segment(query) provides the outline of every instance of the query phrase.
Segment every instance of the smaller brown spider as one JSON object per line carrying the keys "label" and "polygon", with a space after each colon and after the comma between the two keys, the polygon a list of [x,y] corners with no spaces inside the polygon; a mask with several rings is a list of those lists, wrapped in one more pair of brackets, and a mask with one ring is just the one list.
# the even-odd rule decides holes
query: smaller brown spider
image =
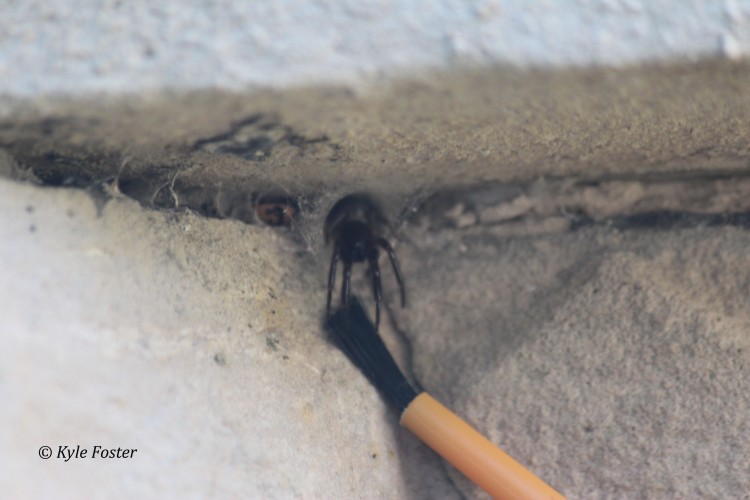
{"label": "smaller brown spider", "polygon": [[272,226],[290,226],[299,209],[297,203],[290,197],[279,195],[264,195],[257,198],[255,209],[257,217],[266,224]]}
{"label": "smaller brown spider", "polygon": [[388,254],[400,291],[402,308],[406,303],[405,290],[393,248],[381,234],[388,226],[387,221],[379,207],[371,197],[361,192],[347,196],[339,200],[328,213],[324,226],[325,242],[333,241],[334,247],[329,270],[326,311],[329,316],[338,260],[342,259],[344,267],[341,291],[341,305],[345,306],[349,304],[351,294],[350,289],[351,271],[353,263],[368,261],[372,284],[376,307],[375,323],[376,331],[379,327],[382,298],[380,270],[378,263],[379,254],[378,247],[384,249]]}

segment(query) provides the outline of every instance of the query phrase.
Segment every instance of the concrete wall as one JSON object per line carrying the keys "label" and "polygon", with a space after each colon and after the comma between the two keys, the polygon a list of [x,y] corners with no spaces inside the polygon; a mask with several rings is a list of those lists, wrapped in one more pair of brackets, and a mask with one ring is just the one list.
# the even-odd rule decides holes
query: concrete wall
{"label": "concrete wall", "polygon": [[[397,229],[389,237],[396,247],[407,287],[408,308],[397,308],[395,284],[384,262],[384,337],[410,376],[570,498],[738,498],[750,491],[748,296],[747,252],[750,155],[750,2],[618,1],[503,2],[281,1],[265,2],[11,2],[0,17],[0,489],[11,498],[147,497],[356,498],[483,498],[481,493],[398,425],[398,415],[328,340],[322,326],[330,248],[322,240],[322,219],[338,196],[362,189],[378,193]],[[300,214],[290,227],[268,227],[259,220],[255,205],[266,194],[287,195]],[[96,446],[139,450],[130,458],[92,459]],[[372,309],[371,285],[357,266],[354,288]],[[58,459],[61,446],[86,448],[87,458]],[[52,458],[39,458],[42,446],[51,446]]]}

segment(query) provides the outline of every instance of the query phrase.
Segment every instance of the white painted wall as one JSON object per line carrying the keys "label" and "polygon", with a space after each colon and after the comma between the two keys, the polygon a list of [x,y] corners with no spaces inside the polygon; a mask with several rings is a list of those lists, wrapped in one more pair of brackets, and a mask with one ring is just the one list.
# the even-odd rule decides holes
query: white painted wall
{"label": "white painted wall", "polygon": [[727,57],[740,58],[750,55],[750,0],[661,0],[572,0],[528,2],[524,0],[435,1],[429,0],[269,0],[264,2],[187,0],[173,2],[68,0],[55,2],[35,1],[5,3],[0,21],[0,94],[28,97],[49,93],[136,92],[151,89],[178,88],[184,89],[207,88],[239,89],[254,85],[280,87],[318,82],[354,83],[429,67],[445,68],[460,63],[558,66],[603,64],[612,65],[671,58]]}

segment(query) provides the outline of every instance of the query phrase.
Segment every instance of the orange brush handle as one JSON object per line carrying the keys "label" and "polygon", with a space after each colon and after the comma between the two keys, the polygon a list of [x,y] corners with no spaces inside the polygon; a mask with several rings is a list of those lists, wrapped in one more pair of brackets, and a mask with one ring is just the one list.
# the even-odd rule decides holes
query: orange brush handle
{"label": "orange brush handle", "polygon": [[564,500],[564,497],[480,434],[464,421],[428,394],[423,392],[416,397],[404,412],[401,418],[401,424],[408,429],[470,479],[496,499],[505,499]]}

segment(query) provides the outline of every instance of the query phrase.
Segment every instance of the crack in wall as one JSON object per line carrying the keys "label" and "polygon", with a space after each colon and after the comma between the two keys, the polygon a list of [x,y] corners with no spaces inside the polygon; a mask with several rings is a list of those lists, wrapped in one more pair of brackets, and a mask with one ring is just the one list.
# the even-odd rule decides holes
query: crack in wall
{"label": "crack in wall", "polygon": [[[265,162],[275,154],[304,154],[309,145],[323,145],[327,150],[328,161],[337,161],[339,148],[324,136],[308,138],[281,123],[272,115],[256,114],[232,124],[226,132],[195,141],[187,147],[179,148],[174,156],[156,162],[122,151],[109,151],[74,145],[73,137],[80,133],[79,128],[96,126],[96,121],[65,120],[61,118],[46,118],[34,124],[27,124],[17,127],[23,134],[22,139],[0,141],[0,146],[8,151],[13,160],[0,175],[45,186],[82,189],[90,193],[99,209],[115,194],[122,194],[137,201],[143,206],[158,210],[189,209],[206,217],[238,220],[250,224],[261,222],[276,226],[290,226],[293,216],[311,208],[313,198],[309,193],[291,192],[270,181],[249,176],[242,178],[212,178],[205,170],[205,163],[224,157],[236,157],[245,162]],[[2,128],[13,128],[6,123]]]}
{"label": "crack in wall", "polygon": [[[49,118],[17,125],[3,123],[0,144],[14,159],[3,175],[47,186],[84,189],[91,194],[100,210],[114,194],[126,195],[148,208],[159,210],[188,209],[206,217],[232,219],[251,224],[261,222],[276,226],[290,226],[314,212],[308,223],[317,222],[328,201],[325,186],[287,185],[273,180],[276,160],[288,165],[294,158],[313,157],[332,165],[348,155],[325,135],[307,137],[272,114],[255,113],[234,122],[221,132],[180,145],[163,146],[174,154],[152,157],[82,144],[80,138],[91,127],[97,127],[97,120]],[[460,188],[431,190],[427,185],[413,185],[410,196],[399,201],[409,209],[402,211],[397,222],[415,224],[431,230],[499,227],[513,235],[575,230],[593,224],[605,224],[624,229],[638,228],[661,229],[722,225],[750,228],[750,170],[718,171],[714,169],[663,174],[617,175],[597,177],[546,177],[511,183],[494,182]],[[227,158],[236,161],[227,168],[212,168]]]}
{"label": "crack in wall", "polygon": [[504,226],[511,231],[547,232],[551,231],[574,230],[593,224],[605,224],[622,229],[664,229],[694,227],[700,225],[730,225],[750,228],[750,171],[741,171],[672,173],[668,175],[640,175],[594,178],[543,178],[519,183],[482,185],[437,193],[426,200],[420,211],[413,216],[414,222],[433,231],[450,228],[459,230],[477,227]]}

